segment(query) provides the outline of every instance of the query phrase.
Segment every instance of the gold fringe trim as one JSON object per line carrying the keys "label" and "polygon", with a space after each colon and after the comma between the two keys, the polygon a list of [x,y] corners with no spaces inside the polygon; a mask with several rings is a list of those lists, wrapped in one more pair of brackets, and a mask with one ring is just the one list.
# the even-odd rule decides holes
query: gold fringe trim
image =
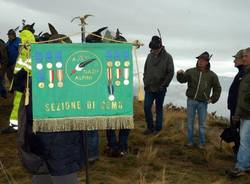
{"label": "gold fringe trim", "polygon": [[96,117],[88,117],[66,118],[48,119],[44,119],[38,120],[40,119],[33,120],[33,132],[59,132],[64,131],[85,130],[95,130],[116,129],[133,129],[134,125],[133,116],[98,116]]}

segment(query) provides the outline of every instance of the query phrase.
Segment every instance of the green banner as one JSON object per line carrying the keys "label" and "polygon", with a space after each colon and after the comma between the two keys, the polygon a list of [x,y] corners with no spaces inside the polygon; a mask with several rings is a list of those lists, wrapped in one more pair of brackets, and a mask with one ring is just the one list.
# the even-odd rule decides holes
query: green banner
{"label": "green banner", "polygon": [[129,129],[134,127],[133,120],[133,73],[132,44],[106,44],[102,43],[96,44],[85,44],[32,44],[31,49],[32,71],[32,92],[33,114],[33,131],[38,132],[66,131],[77,130],[114,129]]}

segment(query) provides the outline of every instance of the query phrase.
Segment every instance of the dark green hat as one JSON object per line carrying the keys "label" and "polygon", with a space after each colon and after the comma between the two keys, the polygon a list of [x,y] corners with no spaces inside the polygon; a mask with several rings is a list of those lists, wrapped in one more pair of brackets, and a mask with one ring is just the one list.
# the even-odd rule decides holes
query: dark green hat
{"label": "dark green hat", "polygon": [[234,56],[231,56],[237,59],[242,59],[243,57],[244,49],[239,50]]}

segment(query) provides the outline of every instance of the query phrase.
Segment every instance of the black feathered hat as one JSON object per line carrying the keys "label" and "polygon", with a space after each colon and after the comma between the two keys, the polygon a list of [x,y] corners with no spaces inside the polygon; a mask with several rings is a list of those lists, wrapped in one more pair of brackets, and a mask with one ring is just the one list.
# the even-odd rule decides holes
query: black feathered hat
{"label": "black feathered hat", "polygon": [[149,48],[155,50],[156,49],[160,49],[162,46],[162,41],[160,37],[158,36],[153,36],[149,44]]}

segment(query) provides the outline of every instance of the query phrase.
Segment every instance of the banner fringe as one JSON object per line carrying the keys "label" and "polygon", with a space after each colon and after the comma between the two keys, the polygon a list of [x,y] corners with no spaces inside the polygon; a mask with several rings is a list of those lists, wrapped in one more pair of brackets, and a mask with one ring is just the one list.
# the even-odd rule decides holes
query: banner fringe
{"label": "banner fringe", "polygon": [[66,118],[46,119],[38,120],[40,119],[33,120],[33,132],[54,132],[69,131],[90,130],[96,130],[117,129],[133,129],[134,125],[133,116],[101,116],[97,117],[88,117]]}

